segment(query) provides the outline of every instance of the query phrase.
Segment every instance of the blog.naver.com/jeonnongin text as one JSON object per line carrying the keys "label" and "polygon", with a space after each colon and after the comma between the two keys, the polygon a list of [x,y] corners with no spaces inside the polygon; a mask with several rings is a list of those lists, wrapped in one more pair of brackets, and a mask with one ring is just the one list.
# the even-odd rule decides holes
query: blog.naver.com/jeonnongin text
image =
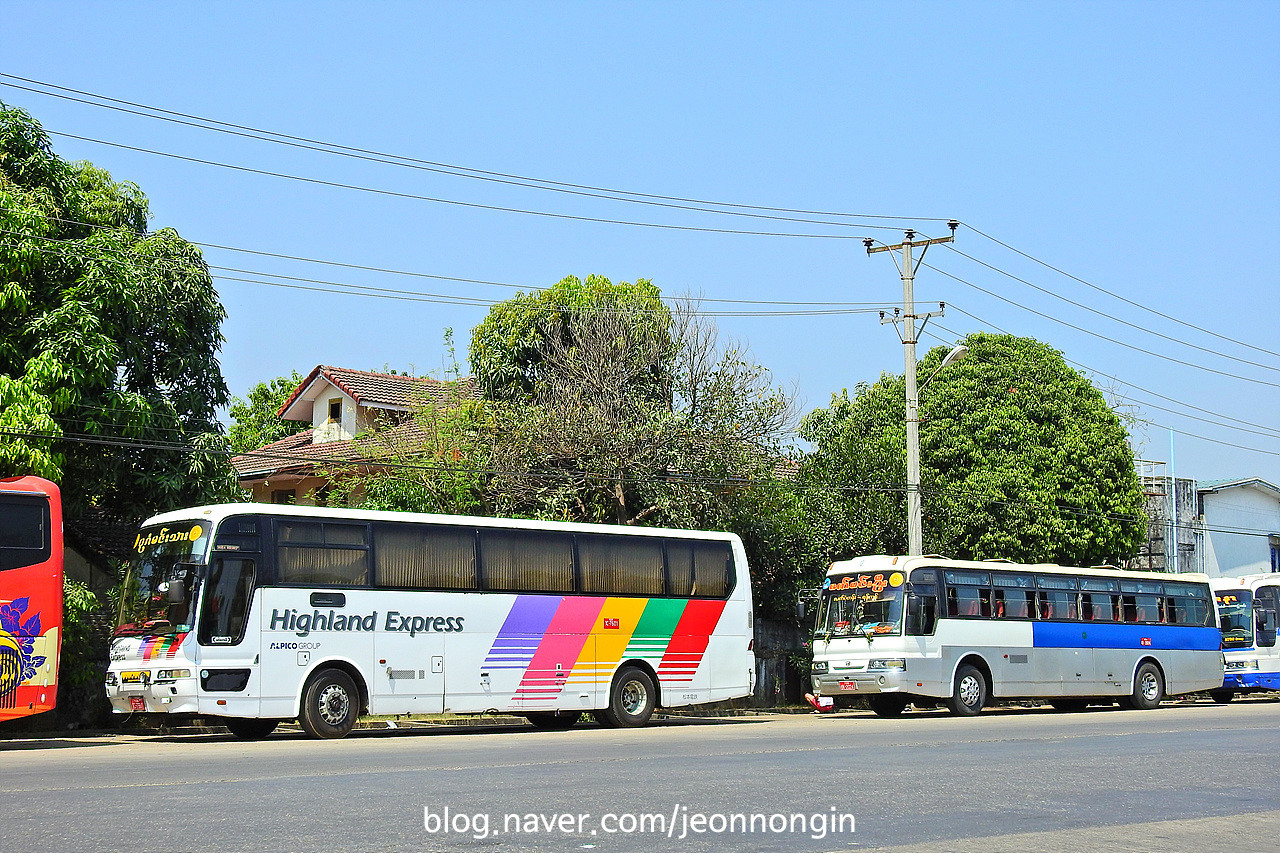
{"label": "blog.naver.com/jeonnongin text", "polygon": [[618,836],[656,836],[674,840],[711,835],[800,835],[814,840],[855,833],[855,815],[839,812],[833,807],[824,812],[706,812],[675,804],[666,812],[611,812],[599,814],[584,812],[513,812],[499,813],[477,812],[445,806],[423,806],[423,829],[431,836],[464,836],[479,840],[498,836],[519,837],[555,835],[583,837]]}

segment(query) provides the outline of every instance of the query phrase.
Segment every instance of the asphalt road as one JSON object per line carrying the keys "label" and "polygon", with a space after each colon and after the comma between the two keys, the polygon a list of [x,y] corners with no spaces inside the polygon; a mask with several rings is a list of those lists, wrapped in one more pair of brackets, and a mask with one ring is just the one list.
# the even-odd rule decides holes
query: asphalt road
{"label": "asphalt road", "polygon": [[1274,851],[1280,848],[1280,701],[1239,701],[1229,706],[1175,705],[1148,712],[1104,710],[1064,715],[1045,709],[1012,709],[961,720],[936,711],[883,721],[864,713],[674,721],[627,732],[586,725],[555,734],[524,727],[357,732],[344,741],[319,742],[284,733],[253,744],[218,735],[33,739],[0,742],[0,850],[101,851],[525,851],[918,851]]}

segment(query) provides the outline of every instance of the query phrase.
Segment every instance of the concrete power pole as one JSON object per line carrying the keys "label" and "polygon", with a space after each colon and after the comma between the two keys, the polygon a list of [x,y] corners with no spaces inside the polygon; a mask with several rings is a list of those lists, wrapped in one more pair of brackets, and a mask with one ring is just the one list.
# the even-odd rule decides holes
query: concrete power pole
{"label": "concrete power pole", "polygon": [[[920,489],[919,427],[916,346],[918,333],[922,332],[928,319],[942,314],[946,304],[940,303],[938,311],[916,314],[913,287],[915,273],[929,245],[952,242],[959,223],[954,219],[947,223],[952,232],[950,237],[916,240],[914,230],[905,230],[904,241],[895,245],[877,245],[870,237],[864,240],[868,254],[889,251],[902,251],[902,261],[899,266],[903,287],[903,307],[901,316],[896,309],[892,318],[881,313],[881,323],[903,321],[903,328],[900,333],[904,347],[904,362],[906,386],[906,424],[908,556],[917,556],[923,554],[922,511]],[[913,261],[913,247],[923,247],[919,257]],[[917,330],[916,319],[924,320]]]}

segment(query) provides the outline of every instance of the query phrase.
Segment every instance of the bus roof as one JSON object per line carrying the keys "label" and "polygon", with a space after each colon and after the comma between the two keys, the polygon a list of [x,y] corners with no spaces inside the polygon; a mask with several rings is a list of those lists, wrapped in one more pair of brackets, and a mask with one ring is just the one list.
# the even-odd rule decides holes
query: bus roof
{"label": "bus roof", "polygon": [[481,527],[551,530],[567,532],[654,536],[725,541],[741,544],[738,535],[728,532],[602,524],[548,521],[393,511],[382,511],[304,506],[288,504],[235,503],[194,507],[158,514],[143,522],[143,526],[201,520],[215,523],[234,515],[271,515],[321,519],[398,522],[434,524],[469,525]]}
{"label": "bus roof", "polygon": [[896,570],[907,573],[916,568],[949,568],[988,571],[1013,571],[1052,573],[1144,580],[1161,579],[1185,580],[1191,582],[1208,582],[1208,576],[1201,573],[1166,573],[1124,570],[1105,567],[1073,567],[1047,563],[1039,564],[1024,564],[1000,560],[992,561],[978,561],[956,560],[934,555],[914,556],[869,555],[832,563],[827,576],[859,572]]}
{"label": "bus roof", "polygon": [[1260,586],[1267,585],[1275,585],[1280,586],[1280,574],[1274,573],[1261,573],[1240,576],[1211,578],[1210,583],[1214,590],[1241,589],[1255,589]]}

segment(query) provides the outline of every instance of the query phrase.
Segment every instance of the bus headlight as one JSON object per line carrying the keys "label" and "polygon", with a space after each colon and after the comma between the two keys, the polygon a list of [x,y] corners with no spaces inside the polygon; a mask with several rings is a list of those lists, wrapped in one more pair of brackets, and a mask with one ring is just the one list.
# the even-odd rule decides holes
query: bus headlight
{"label": "bus headlight", "polygon": [[901,670],[905,670],[906,666],[906,659],[896,658],[892,659],[873,659],[868,662],[868,670],[890,670],[894,669]]}
{"label": "bus headlight", "polygon": [[114,672],[107,672],[105,681],[107,686],[116,686],[118,683],[118,678]]}
{"label": "bus headlight", "polygon": [[183,678],[187,678],[191,676],[191,671],[187,669],[169,669],[156,671],[156,681],[167,680],[174,680]]}
{"label": "bus headlight", "polygon": [[1259,669],[1259,664],[1257,660],[1235,660],[1226,662],[1225,667],[1225,671],[1236,671],[1250,669]]}
{"label": "bus headlight", "polygon": [[811,673],[816,675],[825,674],[828,672],[828,661],[813,661],[811,665]]}

